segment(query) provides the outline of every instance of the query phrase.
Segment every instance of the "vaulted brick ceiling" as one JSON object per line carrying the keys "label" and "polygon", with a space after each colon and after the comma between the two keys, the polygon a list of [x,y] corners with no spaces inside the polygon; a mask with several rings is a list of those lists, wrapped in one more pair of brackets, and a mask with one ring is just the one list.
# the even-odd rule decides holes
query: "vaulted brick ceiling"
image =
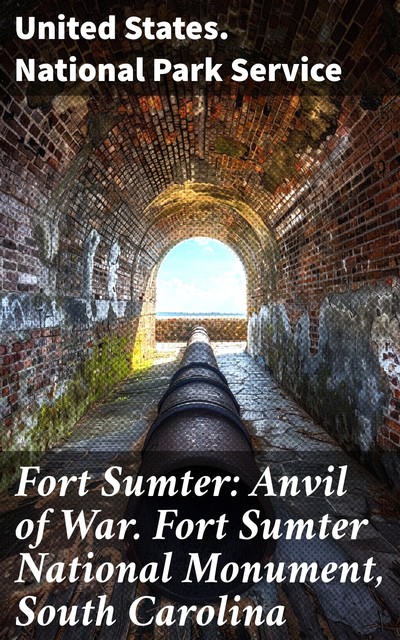
{"label": "vaulted brick ceiling", "polygon": [[[87,41],[23,42],[13,39],[15,3],[3,2],[2,33],[6,43],[3,123],[6,176],[4,185],[39,213],[46,224],[59,223],[60,248],[58,285],[74,294],[80,292],[71,275],[91,227],[97,230],[108,247],[116,240],[121,244],[123,260],[147,274],[174,243],[192,235],[211,235],[232,245],[255,278],[256,290],[269,264],[280,255],[284,265],[291,260],[290,232],[299,222],[310,221],[309,234],[315,233],[315,220],[330,244],[337,242],[337,222],[347,191],[354,187],[354,180],[367,180],[361,169],[374,162],[371,140],[377,128],[391,128],[397,113],[395,94],[398,81],[399,15],[395,2],[374,0],[333,2],[312,0],[292,2],[245,1],[221,2],[172,1],[130,4],[91,2],[47,2],[30,0],[19,2],[16,12],[54,20],[60,12],[97,23],[114,13],[120,26],[129,14],[171,21],[178,15],[187,20],[215,20],[228,34],[228,40],[171,43],[131,42],[121,36],[114,41]],[[131,61],[133,56],[143,56],[148,65],[154,56],[181,62],[201,61],[207,54],[223,64],[224,82],[174,83],[170,79],[160,83],[37,83],[17,86],[13,80],[15,57],[34,57],[41,62],[72,56],[89,63]],[[239,56],[253,62],[297,62],[305,52],[313,62],[338,63],[343,67],[343,83],[234,82],[229,78],[230,61]],[[329,204],[322,208],[321,197]]]}

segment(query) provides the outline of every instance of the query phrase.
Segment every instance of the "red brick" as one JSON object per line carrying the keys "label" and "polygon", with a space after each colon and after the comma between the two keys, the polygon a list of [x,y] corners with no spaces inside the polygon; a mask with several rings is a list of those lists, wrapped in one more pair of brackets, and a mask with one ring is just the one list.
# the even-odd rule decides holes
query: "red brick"
{"label": "red brick", "polygon": [[389,432],[389,437],[392,442],[398,445],[400,444],[400,437],[399,433],[392,431]]}

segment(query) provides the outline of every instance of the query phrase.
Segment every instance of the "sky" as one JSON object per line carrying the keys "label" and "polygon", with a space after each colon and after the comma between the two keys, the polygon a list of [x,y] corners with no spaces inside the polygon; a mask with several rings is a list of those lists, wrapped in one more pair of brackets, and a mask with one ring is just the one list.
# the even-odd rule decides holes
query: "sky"
{"label": "sky", "polygon": [[184,241],[175,246],[166,256],[160,266],[157,277],[156,313],[166,312],[203,313],[246,313],[246,280],[243,266],[236,254],[226,245],[217,240],[200,237]]}

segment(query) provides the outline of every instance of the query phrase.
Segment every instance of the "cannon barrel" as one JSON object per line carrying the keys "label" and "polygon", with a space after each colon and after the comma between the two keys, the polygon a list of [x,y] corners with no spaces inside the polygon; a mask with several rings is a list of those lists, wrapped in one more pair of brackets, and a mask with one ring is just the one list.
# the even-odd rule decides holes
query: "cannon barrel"
{"label": "cannon barrel", "polygon": [[[240,538],[244,514],[252,509],[259,512],[261,520],[275,518],[269,498],[262,496],[248,496],[261,476],[255,461],[251,438],[241,419],[239,406],[218,366],[205,329],[197,326],[190,334],[181,365],[172,378],[158,405],[158,415],[147,435],[142,451],[142,461],[138,474],[144,478],[164,476],[182,489],[184,476],[189,470],[193,484],[204,477],[211,479],[206,495],[183,495],[179,489],[175,495],[130,497],[125,516],[136,520],[136,526],[128,528],[125,540],[128,558],[142,567],[150,562],[162,563],[166,553],[172,552],[171,580],[154,584],[155,589],[177,601],[194,603],[211,602],[224,594],[235,595],[244,591],[252,585],[243,582],[240,574],[228,584],[217,578],[217,583],[194,580],[187,582],[190,554],[197,554],[201,565],[205,566],[213,554],[218,554],[218,566],[221,570],[227,563],[266,562],[272,553],[275,544],[257,535],[248,540]],[[201,519],[210,523],[198,540],[197,533],[182,539],[185,527],[177,532],[173,524],[162,529],[162,539],[153,540],[161,512],[170,509],[168,520],[178,523],[184,520],[196,522]],[[217,525],[222,514],[226,521],[222,537],[217,536]],[[219,495],[214,495],[213,490],[219,478],[228,478],[219,489]]]}

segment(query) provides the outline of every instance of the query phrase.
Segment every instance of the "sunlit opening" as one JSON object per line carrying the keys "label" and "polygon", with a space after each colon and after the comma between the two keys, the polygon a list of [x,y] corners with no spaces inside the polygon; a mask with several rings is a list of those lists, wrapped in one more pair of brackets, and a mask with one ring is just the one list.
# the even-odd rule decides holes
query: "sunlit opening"
{"label": "sunlit opening", "polygon": [[197,237],[182,242],[175,246],[167,255],[161,264],[157,275],[156,286],[156,316],[161,317],[175,317],[184,315],[209,316],[221,315],[242,317],[246,315],[246,277],[243,265],[235,253],[225,244],[217,240],[203,237]]}

